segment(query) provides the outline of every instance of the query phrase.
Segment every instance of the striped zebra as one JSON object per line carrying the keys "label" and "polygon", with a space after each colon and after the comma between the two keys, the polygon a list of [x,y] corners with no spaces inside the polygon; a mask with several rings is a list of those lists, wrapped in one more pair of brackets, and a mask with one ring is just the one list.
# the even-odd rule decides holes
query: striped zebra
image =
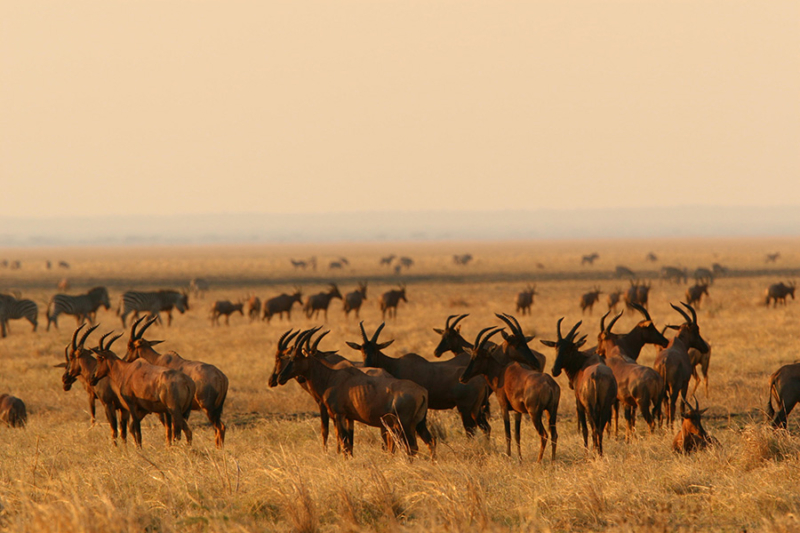
{"label": "striped zebra", "polygon": [[8,295],[0,295],[0,337],[6,337],[9,331],[8,324],[8,320],[26,318],[33,326],[33,331],[36,331],[38,324],[38,307],[36,303],[31,300],[25,299],[17,299]]}
{"label": "striped zebra", "polygon": [[102,305],[107,311],[110,307],[110,302],[108,292],[105,287],[95,287],[85,294],[76,296],[71,296],[63,294],[58,294],[53,297],[48,305],[47,314],[48,323],[47,328],[48,332],[52,322],[58,329],[57,321],[59,314],[65,314],[75,316],[78,324],[79,325],[86,320],[92,325],[98,308]]}
{"label": "striped zebra", "polygon": [[122,296],[120,306],[117,311],[117,315],[121,317],[123,327],[126,327],[126,318],[128,314],[133,313],[134,320],[138,319],[139,313],[146,313],[157,318],[160,323],[160,311],[166,311],[168,315],[168,326],[171,325],[173,307],[182,314],[189,309],[188,298],[188,294],[184,292],[180,292],[172,290],[161,290],[152,292],[143,292],[131,291],[125,292]]}

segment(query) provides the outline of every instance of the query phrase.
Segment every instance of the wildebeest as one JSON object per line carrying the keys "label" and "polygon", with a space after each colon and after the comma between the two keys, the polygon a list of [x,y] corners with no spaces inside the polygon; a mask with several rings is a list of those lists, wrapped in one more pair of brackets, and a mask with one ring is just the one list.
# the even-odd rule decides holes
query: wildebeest
{"label": "wildebeest", "polygon": [[203,298],[205,294],[209,289],[209,284],[207,280],[203,278],[193,278],[190,282],[189,287],[189,291],[193,293],[195,298]]}
{"label": "wildebeest", "polygon": [[219,300],[214,303],[211,309],[211,321],[212,325],[219,325],[219,317],[223,315],[226,317],[226,325],[229,325],[229,319],[231,314],[238,312],[244,317],[244,303],[240,302],[235,304],[227,300]]}
{"label": "wildebeest", "polygon": [[151,319],[136,332],[138,321],[132,325],[125,360],[133,363],[140,358],[153,365],[170,369],[181,373],[189,377],[192,382],[192,395],[189,406],[191,410],[202,410],[215,430],[215,443],[217,447],[222,447],[225,439],[226,427],[221,420],[229,384],[227,376],[215,366],[199,361],[185,359],[173,351],[161,354],[151,348],[162,341],[149,341],[143,338],[143,334],[155,320]]}
{"label": "wildebeest", "polygon": [[411,381],[367,374],[353,367],[341,368],[332,368],[318,358],[305,355],[302,350],[302,342],[298,340],[290,360],[278,375],[278,383],[283,384],[295,377],[304,378],[313,397],[324,405],[335,425],[339,442],[345,454],[353,455],[353,422],[357,421],[381,429],[382,433],[390,433],[394,438],[384,440],[391,446],[395,441],[400,442],[410,455],[415,455],[418,450],[416,439],[417,433],[429,447],[432,459],[435,454],[435,440],[427,428],[428,391]]}
{"label": "wildebeest", "polygon": [[611,311],[616,312],[617,306],[623,293],[622,290],[617,289],[617,290],[610,292],[607,297],[608,310]]}
{"label": "wildebeest", "polygon": [[629,278],[633,279],[637,277],[634,272],[630,269],[621,265],[615,266],[614,276],[617,278]]}
{"label": "wildebeest", "polygon": [[581,323],[579,320],[564,338],[561,332],[562,316],[557,323],[557,341],[541,340],[542,344],[556,349],[556,358],[552,368],[552,376],[557,377],[564,369],[569,379],[571,388],[575,391],[578,423],[582,433],[585,446],[588,448],[588,439],[587,416],[592,429],[593,448],[601,455],[603,454],[603,434],[611,419],[613,406],[617,397],[617,384],[612,371],[598,355],[579,351],[586,341],[586,335],[578,339],[576,332]]}
{"label": "wildebeest", "polygon": [[110,307],[110,301],[106,287],[95,287],[83,295],[73,296],[58,294],[53,296],[49,303],[46,314],[48,319],[47,330],[49,330],[51,323],[58,329],[57,319],[61,313],[74,316],[79,324],[86,320],[91,324],[94,322],[95,314],[102,305],[107,311]]}
{"label": "wildebeest", "polygon": [[304,311],[307,318],[318,317],[320,311],[324,311],[324,317],[327,322],[327,314],[330,301],[335,298],[342,299],[342,296],[336,284],[334,283],[330,283],[328,291],[315,294],[308,297],[304,306]]}
{"label": "wildebeest", "polygon": [[599,295],[603,292],[597,287],[593,289],[593,290],[583,294],[580,300],[580,305],[583,315],[588,308],[590,315],[594,305],[599,299]]}
{"label": "wildebeest", "polygon": [[25,404],[22,400],[14,396],[5,393],[0,395],[0,421],[13,428],[24,427],[27,423],[27,413]]}
{"label": "wildebeest", "polygon": [[128,291],[123,294],[116,314],[121,317],[123,327],[126,327],[126,319],[128,314],[133,313],[133,319],[136,320],[140,312],[156,317],[159,323],[161,322],[160,316],[160,312],[164,311],[167,312],[168,319],[167,326],[171,325],[172,319],[172,310],[176,309],[182,314],[189,309],[188,293],[184,292],[180,292],[172,290],[160,290],[152,292],[148,292]]}
{"label": "wildebeest", "polygon": [[771,299],[773,303],[773,307],[777,307],[779,301],[784,305],[786,305],[786,297],[790,294],[793,300],[795,297],[795,291],[796,285],[793,281],[788,284],[780,283],[770,285],[765,293],[765,305],[769,306]]}
{"label": "wildebeest", "polygon": [[460,265],[465,266],[473,259],[473,255],[466,253],[468,254],[457,254],[453,256],[453,261],[456,265]]}
{"label": "wildebeest", "polygon": [[521,458],[520,432],[522,414],[529,415],[540,438],[540,449],[537,462],[541,462],[547,446],[548,434],[542,421],[544,412],[548,413],[548,422],[552,444],[552,460],[555,460],[558,435],[556,427],[557,412],[560,399],[560,388],[551,376],[522,365],[503,354],[499,355],[487,349],[486,342],[500,330],[489,327],[480,331],[470,352],[470,362],[461,375],[461,382],[465,383],[479,375],[483,375],[496,396],[503,416],[506,441],[506,453],[511,456],[510,410],[515,412],[515,438],[519,457]]}
{"label": "wildebeest", "polygon": [[681,302],[684,307],[691,312],[691,317],[678,307],[671,303],[671,307],[682,315],[686,322],[679,326],[667,326],[671,329],[677,329],[678,332],[665,348],[658,353],[654,364],[655,368],[664,379],[666,386],[669,406],[668,413],[668,420],[671,427],[675,417],[676,406],[679,394],[685,400],[692,373],[691,359],[688,352],[690,348],[694,348],[703,353],[707,352],[711,349],[701,335],[695,310],[691,305]]}
{"label": "wildebeest", "polygon": [[400,285],[399,289],[393,289],[382,294],[379,299],[379,304],[382,314],[382,320],[385,320],[387,310],[390,317],[396,318],[397,308],[400,301],[408,302],[406,296],[406,290],[405,285]]}
{"label": "wildebeest", "polygon": [[697,284],[704,284],[709,285],[713,284],[714,280],[714,274],[712,270],[705,268],[701,267],[694,270],[693,276]]}
{"label": "wildebeest", "polygon": [[361,308],[363,301],[367,299],[367,282],[359,282],[357,289],[345,295],[343,301],[343,309],[346,317],[348,317],[350,311],[354,311],[357,319],[359,318]]}
{"label": "wildebeest", "polygon": [[699,309],[702,298],[704,294],[707,298],[709,296],[708,291],[708,287],[709,287],[707,283],[698,283],[688,288],[685,295],[688,304],[695,306]]}
{"label": "wildebeest", "polygon": [[780,252],[773,252],[775,253],[770,253],[766,254],[765,259],[765,263],[775,263],[780,257]]}
{"label": "wildebeest", "polygon": [[685,283],[688,281],[688,272],[686,268],[682,269],[677,267],[671,266],[665,266],[661,268],[660,275],[662,280],[675,282],[676,284]]}
{"label": "wildebeest", "polygon": [[265,300],[263,308],[263,318],[270,322],[272,317],[277,314],[281,318],[285,312],[288,320],[291,320],[291,310],[295,302],[302,305],[302,292],[300,288],[294,287],[294,293],[290,294],[283,293],[278,296]]}
{"label": "wildebeest", "polygon": [[702,414],[708,410],[706,409],[699,410],[699,404],[695,397],[695,406],[691,407],[685,400],[681,400],[687,409],[683,413],[683,420],[681,428],[674,438],[672,446],[675,452],[689,454],[706,448],[706,447],[719,445],[719,441],[715,438],[707,433],[702,425]]}
{"label": "wildebeest", "polygon": [[523,315],[531,313],[530,309],[534,302],[534,296],[537,294],[536,289],[536,285],[531,285],[529,284],[526,289],[518,294],[516,301],[516,312]]}
{"label": "wildebeest", "polygon": [[[769,383],[769,397],[767,409],[767,413],[773,426],[777,428],[787,428],[787,418],[794,407],[800,400],[800,363],[786,364],[780,368],[770,376]],[[773,399],[777,404],[773,408]]]}
{"label": "wildebeest", "polygon": [[0,294],[0,337],[6,337],[8,330],[8,321],[23,318],[30,322],[33,327],[32,331],[36,331],[38,324],[38,306],[34,301],[27,299],[18,299],[10,295]]}
{"label": "wildebeest", "polygon": [[590,266],[593,265],[594,261],[598,259],[600,255],[596,252],[587,255],[583,255],[581,261],[581,265],[587,264],[587,262]]}

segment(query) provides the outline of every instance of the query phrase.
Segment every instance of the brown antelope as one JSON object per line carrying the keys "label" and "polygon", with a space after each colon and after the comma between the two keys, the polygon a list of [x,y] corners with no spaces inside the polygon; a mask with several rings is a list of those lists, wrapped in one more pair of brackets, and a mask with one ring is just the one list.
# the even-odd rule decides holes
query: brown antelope
{"label": "brown antelope", "polygon": [[[636,411],[638,407],[652,434],[655,429],[655,420],[661,418],[661,408],[665,391],[664,380],[654,369],[637,364],[634,359],[627,354],[625,338],[629,337],[646,342],[666,346],[668,341],[655,327],[649,317],[639,323],[628,335],[619,335],[612,332],[613,326],[625,311],[621,311],[606,327],[605,320],[609,313],[602,317],[600,325],[601,329],[598,339],[597,354],[605,358],[606,364],[611,368],[617,383],[617,400],[614,405],[615,433],[618,437],[618,418],[620,403],[623,407],[625,419],[627,424],[626,439],[630,439],[634,435]],[[636,351],[637,357],[642,345]]]}
{"label": "brown antelope", "polygon": [[704,353],[694,348],[690,348],[688,351],[692,368],[692,375],[695,379],[695,383],[692,395],[694,396],[700,383],[700,378],[697,371],[698,364],[702,370],[706,398],[710,397],[708,389],[709,383],[708,372],[710,360],[711,350],[709,345],[709,351]]}
{"label": "brown antelope", "polygon": [[695,397],[695,408],[691,407],[684,399],[682,401],[688,411],[684,409],[682,416],[683,420],[681,428],[674,438],[672,446],[675,452],[688,454],[705,449],[706,447],[719,445],[719,441],[715,438],[707,433],[703,427],[701,418],[703,413],[708,409],[699,410],[699,405]]}
{"label": "brown antelope", "polygon": [[646,283],[640,283],[630,280],[630,286],[624,296],[624,300],[627,307],[634,310],[633,304],[637,304],[645,308],[646,308],[648,304],[650,285]]}
{"label": "brown antelope", "polygon": [[409,353],[397,358],[387,356],[381,351],[392,344],[393,340],[378,344],[378,338],[386,323],[381,323],[370,340],[361,321],[362,344],[347,342],[349,347],[361,353],[364,361],[364,366],[384,369],[395,378],[412,381],[428,390],[428,409],[441,410],[458,409],[467,437],[473,437],[477,426],[488,436],[491,430],[485,415],[485,404],[490,392],[485,380],[479,379],[472,380],[465,384],[459,380],[468,363],[463,356],[444,361],[431,362],[416,354]]}
{"label": "brown antelope", "polygon": [[[560,396],[560,386],[548,375],[521,365],[505,355],[498,356],[487,349],[486,344],[489,338],[501,330],[489,327],[480,331],[470,352],[471,358],[469,365],[465,368],[460,379],[463,384],[479,375],[484,375],[489,385],[495,393],[503,416],[506,441],[506,454],[511,456],[510,410],[515,412],[515,437],[518,454],[521,460],[520,432],[522,415],[529,415],[540,438],[541,444],[537,462],[541,462],[547,446],[548,434],[542,422],[544,412],[547,411],[552,443],[552,460],[555,460],[556,449],[558,436],[556,426],[557,413]],[[486,332],[485,338],[480,337]]]}
{"label": "brown antelope", "polygon": [[794,300],[795,296],[795,290],[796,286],[795,282],[790,282],[788,285],[781,282],[779,283],[770,285],[765,294],[765,305],[769,306],[771,299],[773,302],[773,307],[777,307],[779,301],[784,305],[786,305],[786,297],[790,295]]}
{"label": "brown antelope", "polygon": [[291,321],[291,310],[295,302],[302,305],[302,292],[300,288],[295,287],[295,292],[290,295],[285,293],[270,299],[265,300],[263,310],[263,318],[269,323],[272,317],[277,314],[281,320],[285,312],[287,316],[287,320]]}
{"label": "brown antelope", "polygon": [[427,428],[428,390],[410,381],[383,376],[369,375],[353,367],[339,369],[328,366],[318,358],[306,356],[301,349],[302,342],[298,341],[291,358],[278,375],[278,383],[283,384],[295,377],[304,378],[313,397],[325,406],[335,425],[339,442],[346,455],[353,455],[353,422],[357,421],[373,427],[377,427],[395,437],[386,441],[391,446],[396,438],[410,455],[415,455],[418,450],[416,439],[417,433],[429,447],[432,459],[435,454],[435,440]]}
{"label": "brown antelope", "polygon": [[138,321],[132,325],[125,358],[126,362],[134,363],[141,358],[149,364],[179,372],[189,377],[193,383],[190,410],[202,410],[214,428],[215,432],[215,443],[217,447],[222,447],[225,439],[226,427],[221,418],[228,390],[228,377],[215,366],[203,362],[185,359],[173,351],[161,354],[151,348],[163,341],[149,341],[142,336],[149,326],[153,324],[154,320],[150,320],[137,331]]}
{"label": "brown antelope", "polygon": [[591,315],[594,304],[599,300],[599,296],[602,292],[599,288],[595,287],[592,291],[586,293],[581,296],[580,305],[583,315],[588,308]]}
{"label": "brown antelope", "polygon": [[70,288],[70,283],[68,278],[65,277],[61,279],[57,285],[57,290],[64,293],[68,292]]}
{"label": "brown antelope", "polygon": [[617,397],[617,384],[612,371],[598,355],[579,351],[586,341],[586,335],[576,340],[576,332],[581,323],[580,321],[572,328],[566,336],[562,337],[561,330],[562,316],[557,323],[558,341],[541,341],[544,345],[555,348],[557,353],[552,369],[552,374],[555,378],[561,374],[562,369],[566,371],[571,387],[575,392],[578,423],[583,435],[584,445],[588,448],[587,414],[592,430],[592,439],[594,448],[601,456],[603,452],[603,434],[611,419],[612,409]]}
{"label": "brown antelope", "polygon": [[257,320],[261,312],[262,305],[260,299],[256,296],[250,296],[247,301],[247,314],[249,318],[251,323],[256,320]]}
{"label": "brown antelope", "polygon": [[168,446],[179,437],[182,430],[186,435],[188,445],[192,443],[192,432],[186,421],[195,395],[195,385],[191,378],[179,371],[153,365],[142,359],[131,362],[123,361],[109,348],[122,334],[112,338],[105,346],[101,345],[92,351],[96,354],[97,364],[89,385],[96,386],[100,379],[108,376],[112,387],[122,405],[131,415],[130,431],[138,448],[142,446],[141,421],[148,413],[164,414],[162,421],[166,427],[166,438]]}
{"label": "brown antelope", "polygon": [[643,307],[637,304],[634,304],[630,307],[643,315],[643,319],[626,334],[622,335],[618,335],[615,341],[624,355],[634,361],[637,361],[645,344],[652,344],[664,347],[668,346],[668,341],[663,334],[666,328],[660,332],[656,328],[648,311]]}
{"label": "brown antelope", "polygon": [[235,304],[227,300],[221,300],[214,303],[211,310],[211,321],[212,325],[219,325],[219,319],[223,314],[226,318],[226,325],[229,325],[229,319],[231,314],[238,312],[244,317],[244,303],[240,302]]}
{"label": "brown antelope", "polygon": [[595,252],[592,253],[588,255],[583,255],[581,261],[581,265],[588,264],[591,266],[593,266],[595,260],[599,259],[599,254]]}
{"label": "brown antelope", "polygon": [[616,290],[608,294],[607,298],[608,310],[611,312],[616,312],[616,310],[623,292],[622,290]]}
{"label": "brown antelope", "polygon": [[[772,374],[769,380],[769,397],[767,409],[767,413],[771,420],[771,424],[777,428],[787,428],[787,420],[788,416],[794,407],[800,400],[800,363],[786,364]],[[777,413],[773,405],[773,398],[777,406]]]}
{"label": "brown antelope", "polygon": [[358,289],[355,290],[346,294],[343,303],[343,309],[346,317],[348,317],[350,311],[355,311],[355,315],[358,320],[363,301],[367,299],[367,282],[359,282]]}
{"label": "brown antelope", "polygon": [[453,262],[457,265],[465,266],[473,260],[473,256],[468,253],[466,254],[457,254],[453,256]]}
{"label": "brown antelope", "polygon": [[320,311],[324,311],[324,318],[327,322],[327,314],[330,301],[335,298],[342,299],[342,296],[336,284],[334,283],[330,283],[328,292],[322,292],[309,296],[306,301],[304,309],[307,318],[313,317],[318,318]]}
{"label": "brown antelope", "polygon": [[709,297],[708,290],[709,285],[706,283],[702,284],[698,283],[688,288],[685,295],[688,304],[695,306],[699,309],[702,297],[705,295],[707,299]]}
{"label": "brown antelope", "polygon": [[685,400],[692,373],[692,367],[688,350],[693,347],[703,353],[710,351],[709,345],[701,336],[696,314],[693,307],[685,303],[680,303],[691,312],[691,317],[678,307],[671,303],[671,307],[681,314],[686,322],[680,326],[666,326],[671,329],[675,329],[679,331],[665,348],[659,352],[654,363],[654,367],[664,379],[668,397],[664,400],[669,402],[668,419],[671,428],[674,420],[677,401],[679,395]]}
{"label": "brown antelope", "polygon": [[386,319],[387,310],[390,318],[396,318],[397,309],[398,305],[401,300],[407,303],[405,285],[400,285],[399,289],[393,289],[382,294],[379,299],[379,304],[382,314],[382,320]]}
{"label": "brown antelope", "polygon": [[99,326],[93,326],[86,331],[78,342],[77,336],[85,324],[75,330],[71,343],[65,349],[66,362],[55,366],[66,368],[62,377],[63,391],[70,391],[73,383],[78,380],[82,382],[88,395],[91,423],[94,427],[96,420],[96,412],[95,399],[99,400],[105,412],[111,431],[113,442],[116,446],[118,431],[118,425],[117,412],[119,412],[120,431],[123,442],[127,441],[127,429],[129,414],[122,404],[114,391],[108,378],[104,378],[98,381],[93,387],[90,383],[98,362],[90,350],[84,348],[84,344],[89,335]]}
{"label": "brown antelope", "polygon": [[534,297],[536,294],[536,286],[529,284],[526,289],[518,294],[516,301],[516,312],[523,315],[531,313],[530,309],[534,302]]}
{"label": "brown antelope", "polygon": [[13,428],[21,427],[25,427],[27,423],[27,413],[25,404],[22,400],[14,396],[5,393],[0,395],[0,421]]}

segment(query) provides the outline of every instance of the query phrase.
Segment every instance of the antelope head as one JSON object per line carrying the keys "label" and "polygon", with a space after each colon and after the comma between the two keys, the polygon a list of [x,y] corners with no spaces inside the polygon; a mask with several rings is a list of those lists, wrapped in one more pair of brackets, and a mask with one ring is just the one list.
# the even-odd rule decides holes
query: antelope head
{"label": "antelope head", "polygon": [[488,370],[489,360],[492,356],[486,347],[487,341],[494,335],[501,331],[503,328],[495,327],[487,327],[480,331],[477,336],[473,348],[467,349],[471,357],[469,364],[464,370],[458,381],[465,384],[474,377],[480,374],[485,374]]}
{"label": "antelope head", "polygon": [[470,315],[464,314],[462,315],[452,315],[447,318],[444,329],[436,328],[432,329],[441,336],[441,340],[433,352],[435,357],[440,357],[449,350],[455,353],[459,353],[464,345],[468,344],[463,338],[460,333],[461,329],[459,322]]}
{"label": "antelope head", "polygon": [[302,331],[293,332],[291,328],[283,334],[278,341],[275,354],[275,363],[273,371],[268,381],[268,385],[271,389],[278,385],[278,378],[281,372],[288,362],[291,356],[291,350],[288,346],[292,339]]}
{"label": "antelope head", "polygon": [[91,350],[95,353],[97,360],[97,365],[90,380],[90,385],[95,386],[103,378],[109,375],[111,368],[111,361],[119,359],[115,353],[110,350],[111,347],[116,340],[120,338],[124,334],[120,334],[112,338],[108,343],[104,345],[105,339],[114,332],[109,332],[101,337],[98,347]]}
{"label": "antelope head", "polygon": [[384,343],[378,343],[378,338],[380,333],[385,326],[385,322],[378,327],[371,339],[367,336],[362,321],[360,325],[363,343],[360,345],[356,343],[348,341],[345,343],[351,348],[361,352],[364,359],[364,365],[370,367],[377,367],[377,360],[381,354],[381,351],[386,348],[394,342],[394,340],[390,340]]}

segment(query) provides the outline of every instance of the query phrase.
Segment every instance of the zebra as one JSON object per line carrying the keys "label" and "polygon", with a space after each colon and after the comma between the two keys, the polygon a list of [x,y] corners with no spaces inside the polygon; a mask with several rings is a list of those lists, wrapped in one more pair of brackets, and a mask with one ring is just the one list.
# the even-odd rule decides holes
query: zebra
{"label": "zebra", "polygon": [[47,314],[48,323],[47,326],[47,331],[49,331],[51,323],[58,327],[57,321],[58,315],[62,313],[75,316],[79,326],[85,319],[93,325],[96,312],[101,305],[107,310],[111,307],[108,293],[106,287],[95,287],[85,294],[76,296],[71,296],[63,294],[58,294],[53,297],[48,305]]}
{"label": "zebra", "polygon": [[26,299],[17,299],[8,295],[0,295],[0,337],[6,337],[9,330],[8,325],[8,320],[26,318],[33,326],[33,331],[36,331],[38,324],[38,306],[34,301]]}
{"label": "zebra", "polygon": [[166,311],[168,315],[168,327],[172,323],[172,311],[174,307],[182,314],[189,309],[188,296],[187,292],[180,292],[172,290],[158,290],[160,291],[148,292],[127,291],[122,295],[120,305],[117,311],[117,315],[121,317],[123,327],[126,327],[126,319],[127,315],[133,312],[133,318],[137,319],[140,312],[147,313],[152,316],[157,317],[160,323],[160,311]]}

